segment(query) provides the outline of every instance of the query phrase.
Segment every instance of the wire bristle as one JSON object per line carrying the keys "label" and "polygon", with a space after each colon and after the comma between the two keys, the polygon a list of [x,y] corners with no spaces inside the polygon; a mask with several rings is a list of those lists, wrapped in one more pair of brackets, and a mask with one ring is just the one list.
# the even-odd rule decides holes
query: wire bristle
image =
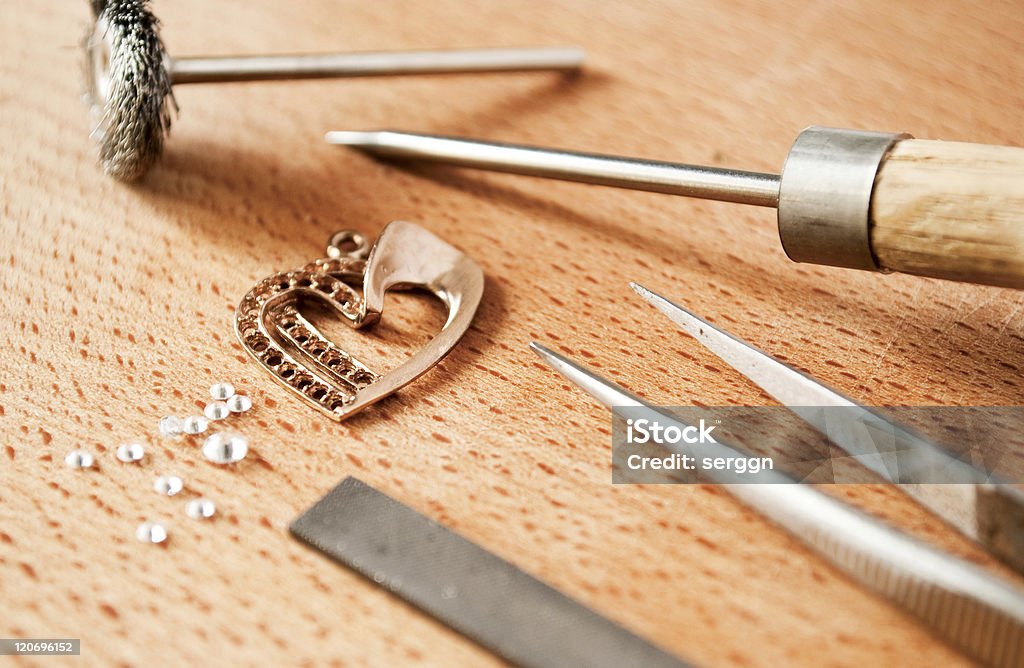
{"label": "wire bristle", "polygon": [[99,142],[99,156],[102,167],[107,174],[124,181],[132,181],[142,176],[161,154],[165,137],[170,130],[173,111],[178,111],[172,92],[171,76],[167,68],[167,55],[158,33],[159,21],[150,10],[148,0],[91,0],[96,20],[94,29],[86,40],[88,63],[88,94],[95,118],[94,138]]}

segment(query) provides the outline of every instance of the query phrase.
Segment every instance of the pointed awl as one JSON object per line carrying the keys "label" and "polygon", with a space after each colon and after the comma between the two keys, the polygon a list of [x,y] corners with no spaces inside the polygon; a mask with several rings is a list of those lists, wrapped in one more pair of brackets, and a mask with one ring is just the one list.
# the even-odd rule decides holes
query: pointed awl
{"label": "pointed awl", "polygon": [[912,139],[908,134],[811,127],[801,132],[792,146],[780,175],[456,138],[388,131],[327,133],[326,140],[390,159],[423,160],[527,175],[777,208],[779,236],[786,254],[794,261],[875,271],[890,271],[1024,289],[1024,152],[1022,148]]}

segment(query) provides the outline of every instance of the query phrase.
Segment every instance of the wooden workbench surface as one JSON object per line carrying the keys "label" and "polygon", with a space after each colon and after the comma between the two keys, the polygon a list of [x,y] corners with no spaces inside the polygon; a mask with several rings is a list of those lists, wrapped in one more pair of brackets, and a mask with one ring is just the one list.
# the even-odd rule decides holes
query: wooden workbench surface
{"label": "wooden workbench surface", "polygon": [[[719,489],[693,486],[611,486],[609,415],[542,365],[526,348],[533,339],[583,360],[657,403],[769,403],[763,395],[634,297],[625,283],[638,280],[870,404],[1020,404],[1024,361],[1024,296],[1014,291],[791,264],[780,249],[772,211],[604,188],[438,168],[399,169],[323,143],[324,130],[396,127],[769,171],[778,169],[794,136],[807,124],[914,132],[915,136],[1019,145],[1024,73],[1024,15],[1018,2],[671,2],[429,2],[156,2],[168,49],[178,55],[445,47],[580,44],[590,52],[585,76],[528,74],[177,87],[180,111],[162,163],[134,187],[115,182],[98,172],[82,95],[80,41],[89,21],[88,3],[33,3],[5,9],[0,26],[0,289],[0,637],[82,637],[82,665],[217,664],[486,665],[493,656],[289,537],[288,523],[346,475],[358,476],[677,654],[701,665],[958,665],[966,661],[898,610],[860,588]],[[471,331],[441,367],[374,410],[338,425],[297,402],[244,355],[232,332],[233,308],[255,280],[318,257],[331,231],[350,226],[374,235],[392,218],[418,222],[475,257],[487,275],[486,297]],[[198,411],[211,383],[225,379],[251,394],[257,408],[233,422],[252,440],[253,454],[233,471],[205,463],[193,442],[157,439],[158,417]],[[833,491],[944,548],[1003,572],[990,558],[890,488],[858,486]],[[407,300],[370,347],[398,358],[440,321],[427,302]],[[162,548],[136,542],[134,528],[148,518],[169,520],[172,536]],[[201,494],[218,502],[219,515],[205,524],[184,517],[184,499]],[[142,466],[121,465],[112,454],[119,442],[143,437],[150,453]],[[153,493],[152,480],[165,472],[183,476],[187,493],[169,500]],[[63,456],[76,447],[91,450],[100,464],[93,472],[66,469]]]}

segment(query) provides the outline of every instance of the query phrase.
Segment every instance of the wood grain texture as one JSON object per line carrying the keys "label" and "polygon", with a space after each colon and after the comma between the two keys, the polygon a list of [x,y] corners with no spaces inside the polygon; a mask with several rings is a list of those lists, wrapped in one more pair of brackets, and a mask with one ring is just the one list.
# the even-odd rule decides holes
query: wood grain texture
{"label": "wood grain texture", "polygon": [[872,248],[882,267],[911,274],[1019,288],[1024,287],[1024,148],[910,139],[896,143],[879,170],[872,198]]}
{"label": "wood grain texture", "polygon": [[[525,346],[535,339],[586,362],[654,402],[769,403],[767,398],[634,297],[625,283],[637,280],[866,402],[878,404],[1018,404],[1024,387],[1024,295],[1009,290],[791,264],[781,251],[771,211],[657,195],[441,168],[398,169],[322,143],[324,130],[396,127],[769,171],[778,169],[795,135],[807,125],[907,130],[923,136],[997,144],[1017,144],[1024,89],[1005,83],[1024,79],[1024,17],[1018,2],[775,2],[614,3],[597,1],[377,3],[320,0],[216,2],[156,2],[168,48],[179,55],[577,43],[591,52],[587,75],[574,79],[544,74],[195,86],[176,89],[181,109],[161,165],[130,188],[101,176],[88,135],[77,46],[88,22],[87,3],[31,3],[0,20],[0,192],[2,196],[0,365],[0,636],[83,638],[81,665],[489,665],[491,656],[288,537],[287,524],[346,475],[356,475],[676,653],[703,665],[962,665],[966,661],[889,604],[870,595],[716,487],[611,486],[609,415],[536,361]],[[231,332],[232,309],[255,280],[313,259],[334,229],[355,226],[374,236],[392,218],[416,221],[475,257],[487,275],[486,297],[471,332],[441,366],[379,407],[339,426],[294,400],[241,351]],[[223,379],[250,393],[257,407],[235,423],[253,442],[251,457],[233,472],[204,463],[195,444],[154,438],[158,416],[198,410],[211,383]],[[890,487],[855,486],[830,491],[944,548],[1005,574],[993,560]],[[437,312],[412,299],[368,339],[370,348],[393,360],[440,323]],[[183,517],[184,500],[157,497],[152,478],[172,471],[221,507],[216,520],[200,524]],[[164,549],[136,543],[132,531],[144,519],[168,519],[173,534]],[[121,466],[112,456],[118,442],[143,437],[150,455],[143,466]],[[97,471],[68,471],[62,457],[80,446],[98,455]]]}

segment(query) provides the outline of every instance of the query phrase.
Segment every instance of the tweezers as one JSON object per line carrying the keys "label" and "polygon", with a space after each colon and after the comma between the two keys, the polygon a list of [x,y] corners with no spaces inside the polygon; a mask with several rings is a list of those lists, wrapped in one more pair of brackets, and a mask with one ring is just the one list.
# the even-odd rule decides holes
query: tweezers
{"label": "tweezers", "polygon": [[[895,603],[966,654],[992,666],[1024,666],[1024,589],[979,567],[907,535],[892,526],[776,470],[761,471],[758,484],[737,484],[745,481],[733,471],[712,469],[703,472],[711,482],[724,484],[731,494],[806,544],[854,580]],[[824,419],[814,410],[800,411],[801,407],[847,406],[863,420],[880,420],[902,440],[898,459],[849,438],[835,443],[884,479],[898,484],[916,480],[915,475],[939,462],[957,484],[900,486],[1012,565],[1021,565],[1021,494],[1009,485],[993,484],[991,475],[953,457],[940,447],[842,395],[641,286],[632,283],[634,290],[696,339],[814,427],[825,430]],[[663,423],[686,427],[675,414],[651,404],[562,355],[534,342],[532,349],[553,368],[609,409],[626,407],[634,417],[644,415]],[[700,446],[705,455],[729,459],[748,456],[746,452],[720,439]],[[960,490],[964,503],[974,502],[968,514],[962,505],[936,502],[929,486]],[[685,444],[664,444],[665,449],[678,454],[692,454]]]}

